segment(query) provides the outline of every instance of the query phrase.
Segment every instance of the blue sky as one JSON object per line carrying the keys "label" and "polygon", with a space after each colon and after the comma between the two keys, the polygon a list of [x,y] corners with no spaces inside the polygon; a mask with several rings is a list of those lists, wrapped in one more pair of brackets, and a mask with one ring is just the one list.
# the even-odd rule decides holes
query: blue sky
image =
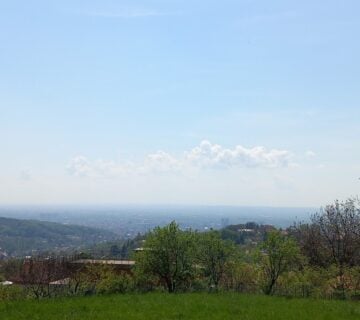
{"label": "blue sky", "polygon": [[360,43],[358,39],[360,29],[358,1],[267,1],[263,0],[185,1],[13,1],[0,1],[0,203],[159,203],[304,206],[317,206],[358,194],[360,189],[360,105]]}

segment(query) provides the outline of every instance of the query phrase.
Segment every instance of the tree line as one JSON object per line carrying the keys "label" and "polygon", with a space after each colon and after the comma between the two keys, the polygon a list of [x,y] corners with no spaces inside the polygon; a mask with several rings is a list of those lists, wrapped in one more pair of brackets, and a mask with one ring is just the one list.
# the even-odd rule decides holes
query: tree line
{"label": "tree line", "polygon": [[[246,293],[262,293],[268,295],[353,299],[360,298],[360,213],[359,200],[349,199],[343,202],[336,201],[332,204],[325,207],[311,217],[310,222],[300,222],[284,230],[259,226],[255,224],[247,224],[246,232],[257,228],[263,231],[261,239],[251,245],[244,244],[243,237],[236,237],[235,242],[230,232],[211,230],[207,232],[200,232],[192,230],[182,230],[175,221],[163,227],[157,227],[147,234],[140,250],[131,257],[137,262],[130,273],[117,271],[109,266],[86,266],[80,270],[68,274],[64,271],[62,278],[67,277],[66,283],[59,284],[56,293],[50,286],[46,287],[46,282],[28,285],[27,294],[40,298],[37,289],[44,298],[60,294],[58,288],[61,287],[61,295],[75,295],[134,292],[144,292],[156,290],[162,290],[170,293],[200,291],[214,292],[221,291],[234,291]],[[230,229],[235,234],[241,234],[242,230]],[[56,270],[62,270],[59,265]]]}

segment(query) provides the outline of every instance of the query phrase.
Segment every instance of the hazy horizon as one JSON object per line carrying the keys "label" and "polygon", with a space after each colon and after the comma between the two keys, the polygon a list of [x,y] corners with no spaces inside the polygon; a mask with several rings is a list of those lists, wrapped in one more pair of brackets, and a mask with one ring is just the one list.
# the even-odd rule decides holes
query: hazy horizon
{"label": "hazy horizon", "polygon": [[178,222],[181,226],[195,228],[201,230],[204,228],[217,228],[224,227],[223,223],[223,219],[229,224],[234,224],[252,222],[263,224],[269,224],[280,227],[287,227],[292,225],[296,222],[305,221],[309,221],[310,216],[318,210],[314,208],[263,207],[229,206],[212,206],[200,205],[196,206],[186,205],[134,205],[92,205],[62,206],[58,205],[50,206],[8,206],[0,205],[0,217],[14,218],[19,219],[29,219],[81,225],[104,228],[112,231],[119,230],[133,230],[134,235],[138,232],[145,232],[153,227],[160,225],[164,225],[174,220]]}
{"label": "hazy horizon", "polygon": [[94,210],[101,209],[107,209],[140,208],[245,208],[243,209],[250,208],[289,209],[320,209],[325,206],[316,207],[306,206],[264,206],[240,205],[204,204],[171,204],[161,203],[153,204],[125,203],[121,204],[111,203],[99,203],[93,204],[79,203],[73,204],[67,203],[42,204],[10,204],[2,203],[0,205],[0,209],[9,208],[29,208],[27,209],[38,208],[53,209],[55,210],[64,208],[77,209],[89,209],[93,208]]}

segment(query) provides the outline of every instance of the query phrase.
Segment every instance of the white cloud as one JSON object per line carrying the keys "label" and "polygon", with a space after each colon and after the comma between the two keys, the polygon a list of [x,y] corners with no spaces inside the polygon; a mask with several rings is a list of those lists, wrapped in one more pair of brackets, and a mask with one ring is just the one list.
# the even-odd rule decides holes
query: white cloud
{"label": "white cloud", "polygon": [[201,142],[199,146],[193,148],[190,152],[186,154],[186,161],[201,167],[234,167],[238,166],[245,167],[266,167],[270,168],[279,167],[285,167],[290,165],[291,155],[290,151],[273,149],[269,150],[261,146],[257,146],[249,149],[239,145],[236,146],[232,149],[228,149],[216,144],[212,144],[207,140]]}
{"label": "white cloud", "polygon": [[182,161],[163,151],[159,151],[153,154],[149,154],[146,158],[144,162],[143,168],[142,168],[144,172],[152,171],[159,172],[171,172],[171,171],[175,172],[180,170],[182,166]]}
{"label": "white cloud", "polygon": [[67,167],[68,172],[73,175],[76,176],[93,176],[93,170],[92,166],[86,157],[82,156],[75,156],[71,161]]}
{"label": "white cloud", "polygon": [[308,150],[309,151],[306,151],[305,155],[307,156],[305,157],[311,158],[316,157],[316,153],[310,150]]}
{"label": "white cloud", "polygon": [[99,160],[92,162],[83,156],[77,156],[72,159],[67,167],[68,172],[72,175],[81,177],[104,178],[109,178],[119,176],[125,174],[130,171],[131,164],[118,164],[112,161]]}
{"label": "white cloud", "polygon": [[147,155],[141,164],[129,163],[119,163],[112,161],[107,161],[101,160],[91,161],[83,156],[77,156],[72,159],[67,167],[68,171],[71,175],[83,177],[106,178],[118,177],[131,174],[170,173],[180,173],[188,170],[217,169],[215,168],[229,169],[238,167],[253,168],[257,167],[268,168],[281,168],[293,166],[292,155],[288,150],[269,149],[261,146],[257,146],[252,148],[246,148],[240,145],[235,146],[233,149],[225,148],[217,144],[204,140],[200,144],[189,151],[185,151],[182,156],[177,157],[163,151],[160,151]]}

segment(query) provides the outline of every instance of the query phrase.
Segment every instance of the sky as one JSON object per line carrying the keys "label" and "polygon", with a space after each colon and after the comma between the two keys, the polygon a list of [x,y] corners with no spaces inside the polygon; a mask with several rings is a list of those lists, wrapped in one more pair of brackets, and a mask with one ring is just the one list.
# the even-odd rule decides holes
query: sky
{"label": "sky", "polygon": [[281,1],[255,0],[171,0],[133,1],[90,0],[34,1],[0,0],[0,204],[176,204],[286,206],[319,206],[358,195],[360,190],[360,18],[360,2],[356,0]]}

